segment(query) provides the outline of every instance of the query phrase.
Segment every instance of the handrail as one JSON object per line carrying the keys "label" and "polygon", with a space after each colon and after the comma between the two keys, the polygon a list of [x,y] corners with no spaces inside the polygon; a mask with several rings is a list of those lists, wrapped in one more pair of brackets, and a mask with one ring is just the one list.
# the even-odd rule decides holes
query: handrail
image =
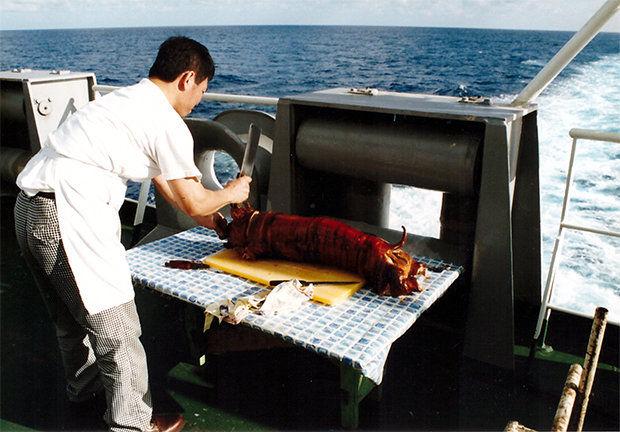
{"label": "handrail", "polygon": [[616,231],[607,229],[599,229],[591,227],[569,223],[561,223],[561,227],[576,231],[581,231],[588,232],[594,234],[604,235],[616,237],[620,238],[620,231]]}
{"label": "handrail", "polygon": [[[577,142],[579,139],[609,142],[620,143],[620,133],[596,130],[574,128],[569,131],[569,135],[573,138],[569,159],[564,196],[561,213],[558,233],[555,240],[544,291],[541,301],[541,305],[533,338],[532,350],[540,339],[542,330],[547,327],[551,309],[562,310],[567,310],[559,308],[552,304],[551,299],[555,281],[555,277],[558,270],[562,247],[565,229],[576,231],[582,231],[604,236],[620,237],[620,232],[609,229],[600,229],[593,227],[578,225],[566,222],[568,206],[571,196],[571,186],[573,182],[573,168],[575,160]],[[545,337],[543,334],[542,339],[543,346]]]}
{"label": "handrail", "polygon": [[[205,93],[201,99],[204,100],[249,104],[271,106],[276,106],[278,102],[279,98],[247,95],[237,95],[218,93]],[[99,84],[93,86],[93,91],[106,92],[111,92],[122,87],[116,86],[97,85]]]}
{"label": "handrail", "polygon": [[600,141],[620,143],[620,132],[615,132],[596,130],[586,129],[574,128],[569,131],[570,136],[575,139],[582,139]]}
{"label": "handrail", "polygon": [[620,8],[620,0],[608,0],[590,19],[556,54],[511,103],[512,106],[525,106],[531,103],[555,78],[572,60],[598,33],[605,24]]}
{"label": "handrail", "polygon": [[279,98],[244,95],[237,95],[217,93],[205,93],[202,98],[204,100],[218,101],[260,105],[273,106],[277,106]]}

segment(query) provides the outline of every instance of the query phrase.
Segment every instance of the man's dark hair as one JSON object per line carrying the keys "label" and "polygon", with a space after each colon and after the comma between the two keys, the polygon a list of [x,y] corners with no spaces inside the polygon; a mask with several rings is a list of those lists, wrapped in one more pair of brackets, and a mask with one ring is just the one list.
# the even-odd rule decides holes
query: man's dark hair
{"label": "man's dark hair", "polygon": [[189,38],[181,36],[175,36],[169,38],[160,45],[158,54],[149,72],[149,78],[157,78],[167,82],[171,82],[184,72],[190,70],[196,72],[196,82],[201,83],[206,77],[209,81],[213,78],[215,71],[214,63],[207,48],[203,45]]}

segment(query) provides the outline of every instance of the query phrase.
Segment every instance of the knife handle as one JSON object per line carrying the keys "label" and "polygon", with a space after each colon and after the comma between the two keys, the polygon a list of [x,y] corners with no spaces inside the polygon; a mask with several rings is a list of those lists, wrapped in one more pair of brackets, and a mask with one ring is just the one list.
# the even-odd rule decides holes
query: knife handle
{"label": "knife handle", "polygon": [[209,265],[204,263],[186,260],[171,260],[163,264],[167,267],[179,269],[204,269],[209,268]]}

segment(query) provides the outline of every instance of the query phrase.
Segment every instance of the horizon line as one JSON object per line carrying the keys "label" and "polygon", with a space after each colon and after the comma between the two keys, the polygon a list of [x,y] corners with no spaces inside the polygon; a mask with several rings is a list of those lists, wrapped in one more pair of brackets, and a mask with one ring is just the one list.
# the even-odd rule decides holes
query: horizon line
{"label": "horizon line", "polygon": [[[202,25],[150,25],[106,26],[84,27],[56,27],[36,28],[0,29],[1,32],[20,31],[52,31],[65,30],[69,31],[74,30],[106,30],[129,29],[168,28],[188,28],[211,27],[358,27],[381,28],[399,28],[444,29],[457,29],[507,31],[527,31],[575,33],[579,30],[538,29],[534,28],[505,28],[483,27],[449,26],[430,26],[412,25],[408,26],[383,24],[384,25],[359,24],[206,24]],[[620,34],[620,32],[610,31],[602,31],[599,33]]]}

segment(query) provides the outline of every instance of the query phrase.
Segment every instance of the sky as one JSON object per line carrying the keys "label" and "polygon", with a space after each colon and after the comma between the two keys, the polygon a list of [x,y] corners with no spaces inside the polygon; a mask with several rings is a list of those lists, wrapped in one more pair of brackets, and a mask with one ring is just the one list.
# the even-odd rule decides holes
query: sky
{"label": "sky", "polygon": [[[0,0],[0,30],[40,29],[175,26],[242,25],[366,25],[428,27],[465,27],[511,29],[561,30],[576,31],[604,4],[606,0]],[[604,31],[620,32],[620,12],[604,27]]]}

